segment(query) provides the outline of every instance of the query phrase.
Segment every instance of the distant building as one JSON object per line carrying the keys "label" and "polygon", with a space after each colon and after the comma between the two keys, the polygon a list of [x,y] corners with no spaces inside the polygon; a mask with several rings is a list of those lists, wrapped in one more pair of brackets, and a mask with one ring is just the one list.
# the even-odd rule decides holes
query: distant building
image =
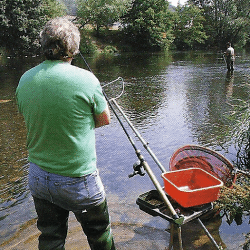
{"label": "distant building", "polygon": [[76,0],[56,0],[62,3],[66,6],[67,10],[67,14],[70,15],[74,15],[74,17],[77,13],[77,7]]}

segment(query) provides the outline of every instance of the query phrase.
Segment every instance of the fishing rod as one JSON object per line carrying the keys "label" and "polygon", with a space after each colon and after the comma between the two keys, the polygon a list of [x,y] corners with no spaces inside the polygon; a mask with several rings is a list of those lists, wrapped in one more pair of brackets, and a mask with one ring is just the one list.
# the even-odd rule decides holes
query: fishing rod
{"label": "fishing rod", "polygon": [[227,64],[224,53],[221,51],[221,53],[223,57],[225,63],[227,66]]}
{"label": "fishing rod", "polygon": [[[167,206],[172,214],[175,223],[179,226],[183,223],[184,219],[184,217],[183,216],[179,216],[173,207],[162,187],[155,176],[147,162],[145,160],[140,151],[136,146],[133,140],[127,131],[123,123],[119,117],[116,111],[111,102],[113,102],[121,113],[121,109],[116,102],[114,98],[110,100],[108,98],[104,90],[103,89],[103,94],[107,101],[111,109],[115,115],[122,128],[129,140],[134,149],[137,156],[140,162],[139,164],[134,164],[134,173],[129,176],[130,177],[131,177],[137,174],[138,174],[142,176],[146,173],[143,173],[142,168],[147,172],[150,178],[157,190],[163,201]],[[146,143],[132,125],[134,132],[136,131],[137,136],[138,136],[143,143],[145,148],[151,151],[151,155],[153,155],[155,159],[156,158],[152,151],[149,148]],[[93,72],[85,59],[81,53],[80,54],[88,68],[90,72],[94,73]],[[126,120],[130,125],[131,126],[132,124],[128,119],[126,116]],[[160,163],[162,171],[165,172],[164,168]]]}

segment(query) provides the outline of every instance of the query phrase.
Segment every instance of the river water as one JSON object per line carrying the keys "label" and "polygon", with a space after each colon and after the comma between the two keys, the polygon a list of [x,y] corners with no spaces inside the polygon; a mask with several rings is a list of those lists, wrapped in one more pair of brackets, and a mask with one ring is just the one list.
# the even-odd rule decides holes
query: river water
{"label": "river water", "polygon": [[[238,52],[234,74],[228,74],[222,57],[219,53],[201,52],[171,52],[167,54],[151,54],[147,53],[135,54],[110,55],[86,58],[90,67],[103,85],[120,77],[124,79],[125,92],[117,101],[132,123],[136,127],[164,167],[168,170],[170,157],[179,147],[189,144],[196,144],[209,147],[218,151],[232,161],[236,161],[236,152],[230,138],[222,136],[226,130],[230,134],[231,128],[224,116],[233,108],[229,104],[232,99],[248,100],[250,93],[249,85],[250,79],[250,54],[245,52]],[[0,57],[0,185],[0,244],[9,239],[19,230],[21,225],[36,217],[32,199],[27,187],[27,176],[28,170],[27,153],[25,145],[25,127],[22,117],[18,114],[15,102],[15,90],[21,75],[29,68],[41,62],[41,57],[11,58]],[[133,163],[137,161],[134,150],[114,115],[112,113],[112,123],[108,126],[96,130],[96,140],[98,160],[98,167],[114,214],[114,218],[128,225],[135,225],[146,214],[139,210],[135,202],[139,195],[154,188],[149,176],[128,178],[133,171]],[[238,227],[234,222],[229,226],[223,217],[216,229],[222,245],[230,249],[240,249],[239,244],[244,242],[243,233],[249,232],[249,226],[247,220]],[[161,171],[141,144],[138,139],[134,138],[136,144],[151,167],[161,184]],[[166,221],[157,217],[153,217],[144,222],[143,226],[162,230],[166,229]],[[118,82],[104,87],[105,91],[110,98],[119,94],[122,85]],[[73,64],[86,68],[84,61],[78,56]],[[126,208],[133,211],[133,216],[127,212]],[[134,134],[127,128],[132,137]]]}

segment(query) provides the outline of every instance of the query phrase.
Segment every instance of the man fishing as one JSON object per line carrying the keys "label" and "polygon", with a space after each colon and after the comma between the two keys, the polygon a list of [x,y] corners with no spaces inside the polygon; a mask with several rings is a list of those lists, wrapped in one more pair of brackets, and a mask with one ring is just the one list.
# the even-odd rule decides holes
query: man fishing
{"label": "man fishing", "polygon": [[16,93],[19,110],[23,114],[27,129],[27,145],[30,163],[29,174],[29,186],[34,202],[38,217],[37,226],[41,233],[39,237],[39,249],[46,250],[64,249],[68,226],[69,211],[73,212],[80,223],[92,250],[115,250],[110,224],[110,220],[105,193],[96,165],[95,128],[106,125],[110,123],[110,113],[98,79],[89,71],[71,65],[72,58],[79,52],[80,34],[76,26],[65,18],[54,18],[47,23],[40,35],[40,41],[46,60],[37,66],[24,73],[19,82]]}
{"label": "man fishing", "polygon": [[226,62],[228,71],[233,71],[234,69],[234,60],[235,62],[234,48],[232,47],[230,42],[228,42],[227,45],[227,49],[225,53],[226,57]]}

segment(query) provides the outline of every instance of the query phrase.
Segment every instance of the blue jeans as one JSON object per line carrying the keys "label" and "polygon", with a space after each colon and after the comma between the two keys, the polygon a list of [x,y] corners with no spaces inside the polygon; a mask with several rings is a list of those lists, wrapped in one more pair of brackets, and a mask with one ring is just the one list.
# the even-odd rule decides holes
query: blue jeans
{"label": "blue jeans", "polygon": [[91,249],[96,250],[114,250],[115,248],[113,238],[111,231],[108,209],[103,185],[97,171],[88,175],[80,177],[66,177],[44,171],[40,167],[33,163],[30,163],[29,178],[29,185],[31,193],[33,197],[38,218],[37,225],[42,234],[39,237],[39,249],[49,250],[60,249],[64,249],[65,241],[67,235],[69,211],[73,212],[80,223],[87,238]]}

